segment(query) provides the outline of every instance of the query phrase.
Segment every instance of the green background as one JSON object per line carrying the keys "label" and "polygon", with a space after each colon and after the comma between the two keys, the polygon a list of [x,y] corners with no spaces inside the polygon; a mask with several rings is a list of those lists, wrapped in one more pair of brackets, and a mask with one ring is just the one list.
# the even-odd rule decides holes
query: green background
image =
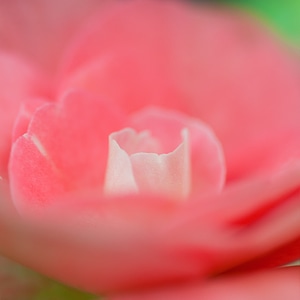
{"label": "green background", "polygon": [[204,2],[231,5],[244,9],[252,13],[260,18],[268,24],[284,38],[285,38],[286,42],[290,44],[300,50],[300,0],[194,0],[197,2]]}

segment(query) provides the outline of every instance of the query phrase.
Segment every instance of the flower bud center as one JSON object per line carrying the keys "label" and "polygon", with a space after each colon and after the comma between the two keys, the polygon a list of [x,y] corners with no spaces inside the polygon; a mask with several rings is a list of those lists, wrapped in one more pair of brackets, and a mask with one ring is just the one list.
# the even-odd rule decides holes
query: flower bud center
{"label": "flower bud center", "polygon": [[131,128],[126,128],[120,131],[112,133],[109,137],[109,149],[108,158],[104,188],[104,192],[108,195],[114,195],[135,193],[148,194],[156,194],[165,196],[176,199],[184,199],[189,195],[191,187],[190,160],[189,137],[189,133],[188,129],[181,129],[181,135],[182,141],[173,151],[165,153],[161,141],[157,138],[151,135],[150,131],[145,131],[137,132]]}

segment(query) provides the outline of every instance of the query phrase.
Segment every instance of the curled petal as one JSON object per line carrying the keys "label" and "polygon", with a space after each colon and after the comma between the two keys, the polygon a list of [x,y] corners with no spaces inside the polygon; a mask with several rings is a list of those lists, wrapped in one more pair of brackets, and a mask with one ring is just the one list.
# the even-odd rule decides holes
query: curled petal
{"label": "curled petal", "polygon": [[33,98],[29,100],[31,101],[25,101],[27,102],[21,104],[20,107],[18,114],[15,120],[14,125],[12,137],[12,141],[14,142],[19,137],[27,132],[29,124],[33,115],[37,109],[45,104],[49,103],[51,100],[39,98]]}
{"label": "curled petal", "polygon": [[181,137],[179,133],[183,129],[187,129],[188,139],[188,143],[190,158],[191,193],[199,195],[214,191],[221,191],[224,186],[226,169],[222,147],[217,137],[208,125],[195,118],[190,117],[180,112],[159,108],[150,107],[137,112],[129,117],[129,125],[139,130],[148,130],[161,141],[162,149],[169,151],[173,150],[180,142]]}
{"label": "curled petal", "polygon": [[14,201],[20,212],[24,213],[41,209],[46,205],[51,203],[65,193],[81,193],[85,194],[97,191],[101,194],[103,185],[107,156],[107,137],[110,132],[120,128],[122,121],[122,116],[113,104],[91,96],[82,92],[68,92],[57,104],[45,104],[36,111],[29,125],[27,132],[16,140],[13,146],[10,162],[10,185]]}
{"label": "curled petal", "polygon": [[[188,130],[184,129],[182,132],[182,142],[172,152],[161,154],[150,150],[156,142],[152,137],[146,135],[147,131],[142,131],[139,135],[131,129],[125,129],[121,131],[111,134],[109,141],[109,151],[108,164],[106,173],[105,188],[106,194],[120,195],[129,193],[152,194],[164,195],[174,199],[186,199],[190,193],[190,158]],[[142,142],[144,150],[131,153],[124,149],[124,144],[131,143],[130,148],[134,149],[133,145],[137,143],[137,148],[141,147]],[[117,140],[124,140],[122,143]],[[152,147],[149,149],[148,143]]]}
{"label": "curled petal", "polygon": [[0,52],[0,117],[0,176],[7,176],[7,168],[9,153],[11,147],[13,126],[19,110],[22,103],[27,101],[32,97],[43,96],[48,94],[48,92],[43,76],[34,68],[16,56],[2,52]]}

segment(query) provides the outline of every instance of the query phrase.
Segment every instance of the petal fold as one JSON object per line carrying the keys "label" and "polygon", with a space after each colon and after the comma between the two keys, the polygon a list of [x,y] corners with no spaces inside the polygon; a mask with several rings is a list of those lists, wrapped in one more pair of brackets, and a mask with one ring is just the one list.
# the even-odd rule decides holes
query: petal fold
{"label": "petal fold", "polygon": [[[155,287],[164,284],[172,284],[182,280],[203,279],[215,274],[231,270],[247,262],[259,260],[265,255],[285,246],[286,254],[295,246],[294,242],[300,238],[299,208],[300,194],[300,167],[293,166],[280,172],[271,180],[266,178],[256,179],[242,185],[233,186],[227,191],[214,197],[210,195],[207,200],[183,203],[176,203],[153,197],[141,199],[133,196],[106,200],[98,196],[76,195],[68,195],[66,199],[62,199],[43,212],[43,217],[19,226],[4,227],[6,238],[0,246],[2,253],[42,273],[78,288],[91,292],[100,294],[119,291],[127,291],[138,288]],[[286,256],[280,263],[286,263],[296,257]],[[36,256],[36,246],[43,255]],[[261,268],[263,263],[256,267]]]}
{"label": "petal fold", "polygon": [[[110,132],[120,128],[123,116],[113,103],[89,95],[81,91],[70,91],[63,96],[58,103],[47,103],[39,108],[34,114],[26,133],[17,139],[13,146],[9,167],[10,175],[10,184],[14,202],[20,212],[25,214],[31,212],[35,215],[37,210],[43,210],[45,206],[53,202],[66,193],[87,194],[97,192],[102,193],[107,157],[108,136]],[[100,120],[98,115],[102,116]]]}
{"label": "petal fold", "polygon": [[248,274],[241,274],[237,276],[222,276],[219,278],[214,278],[201,282],[194,282],[183,284],[179,284],[163,289],[146,292],[142,292],[130,295],[116,296],[109,297],[110,300],[155,300],[159,299],[170,300],[178,300],[182,299],[191,300],[199,299],[212,300],[238,300],[242,299],[249,300],[280,300],[284,299],[297,300],[300,296],[300,288],[299,283],[300,271],[300,267],[294,267],[277,270]]}
{"label": "petal fold", "polygon": [[22,103],[29,101],[32,97],[47,96],[49,92],[47,83],[43,75],[33,67],[18,57],[4,52],[0,52],[0,118],[0,176],[7,176],[7,167],[12,138],[14,123]]}

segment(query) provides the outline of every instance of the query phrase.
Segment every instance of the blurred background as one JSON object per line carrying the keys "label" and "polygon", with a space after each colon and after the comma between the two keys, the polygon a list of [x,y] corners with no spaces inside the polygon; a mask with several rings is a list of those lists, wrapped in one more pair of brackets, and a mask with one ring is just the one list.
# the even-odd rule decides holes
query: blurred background
{"label": "blurred background", "polygon": [[[283,1],[279,0],[212,0],[205,1],[205,2],[216,3],[235,6],[247,11],[261,19],[268,26],[272,28],[276,32],[288,43],[292,44],[299,52],[300,48],[300,0],[287,0]],[[204,2],[201,0],[195,2]]]}
{"label": "blurred background", "polygon": [[[96,296],[83,293],[46,278],[38,274],[4,258],[0,258],[0,300],[37,300],[41,299],[45,300],[66,299],[96,299]],[[214,3],[216,5],[222,5],[231,6],[243,10],[259,19],[268,27],[289,47],[300,53],[300,1],[298,0],[232,0],[192,0],[198,2]]]}

